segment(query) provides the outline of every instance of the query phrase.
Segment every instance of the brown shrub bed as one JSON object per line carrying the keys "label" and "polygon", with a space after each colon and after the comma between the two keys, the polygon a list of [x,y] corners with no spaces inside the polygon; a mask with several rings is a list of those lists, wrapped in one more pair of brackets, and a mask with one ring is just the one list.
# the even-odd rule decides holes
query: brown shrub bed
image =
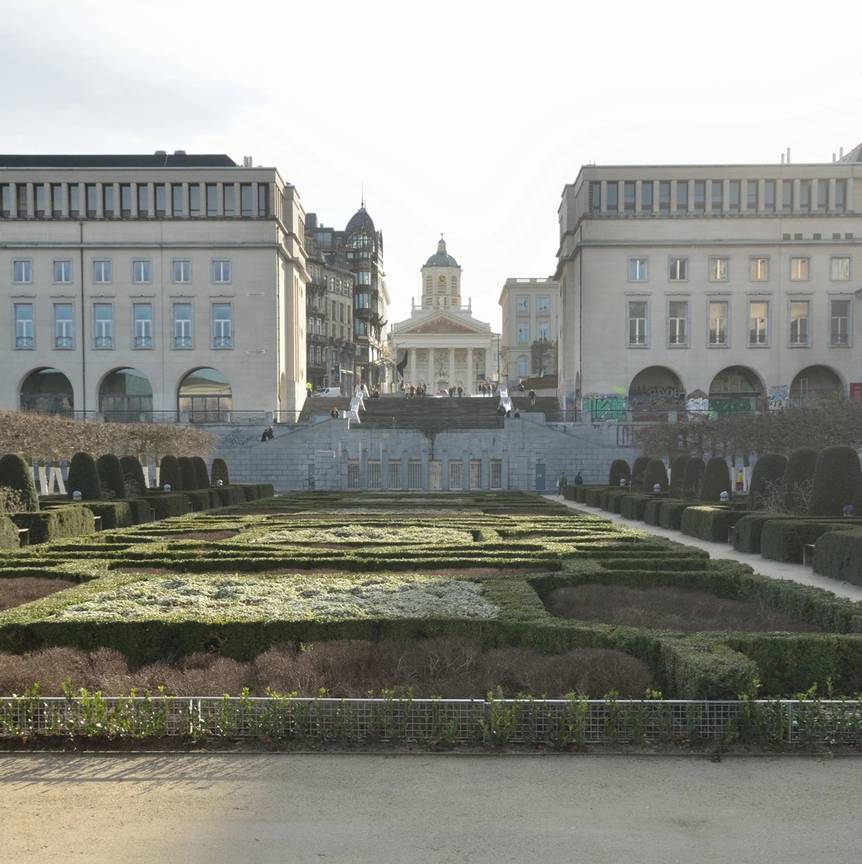
{"label": "brown shrub bed", "polygon": [[50,578],[24,577],[0,579],[0,611],[10,609],[73,586],[77,584],[70,581]]}
{"label": "brown shrub bed", "polygon": [[468,639],[439,638],[410,642],[332,641],[297,648],[277,645],[247,664],[210,654],[192,654],[177,664],[157,663],[130,670],[122,654],[107,648],[90,653],[68,648],[50,648],[24,655],[0,654],[0,695],[20,693],[37,681],[42,695],[61,695],[67,677],[75,689],[99,690],[106,695],[125,695],[133,688],[154,693],[159,686],[176,696],[238,695],[245,686],[255,695],[266,695],[267,689],[306,696],[317,696],[322,689],[333,697],[360,697],[386,689],[400,691],[411,689],[414,697],[483,698],[488,691],[500,687],[508,697],[522,693],[553,698],[572,692],[598,697],[614,689],[622,696],[641,697],[652,682],[650,670],[642,661],[621,652],[602,649],[576,649],[560,655],[543,655],[531,649],[505,648],[486,650]]}
{"label": "brown shrub bed", "polygon": [[241,531],[225,529],[225,530],[173,532],[159,532],[158,536],[168,540],[194,540],[217,541],[231,538],[241,533]]}
{"label": "brown shrub bed", "polygon": [[561,588],[551,591],[544,601],[549,612],[556,617],[626,626],[685,631],[764,631],[821,632],[815,625],[800,621],[757,602],[720,598],[707,592],[671,587],[640,589],[612,585],[587,584]]}

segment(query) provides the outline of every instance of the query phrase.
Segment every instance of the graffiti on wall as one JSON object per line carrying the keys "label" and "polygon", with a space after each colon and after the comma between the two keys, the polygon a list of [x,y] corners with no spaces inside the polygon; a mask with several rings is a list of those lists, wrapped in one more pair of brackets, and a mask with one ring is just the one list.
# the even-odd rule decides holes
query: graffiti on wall
{"label": "graffiti on wall", "polygon": [[789,385],[776,385],[768,388],[767,395],[767,407],[770,412],[783,410],[788,407],[790,396]]}
{"label": "graffiti on wall", "polygon": [[624,420],[626,415],[626,398],[619,394],[588,394],[583,397],[583,410],[590,413],[592,422],[600,422],[614,420]]}

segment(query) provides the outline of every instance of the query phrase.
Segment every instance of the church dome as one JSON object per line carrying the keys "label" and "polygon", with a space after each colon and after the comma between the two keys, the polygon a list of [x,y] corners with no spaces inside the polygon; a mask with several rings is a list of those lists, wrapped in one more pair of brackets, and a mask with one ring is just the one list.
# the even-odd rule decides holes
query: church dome
{"label": "church dome", "polygon": [[441,237],[438,246],[437,252],[426,261],[425,267],[459,267],[458,263],[452,256],[447,253],[445,240]]}

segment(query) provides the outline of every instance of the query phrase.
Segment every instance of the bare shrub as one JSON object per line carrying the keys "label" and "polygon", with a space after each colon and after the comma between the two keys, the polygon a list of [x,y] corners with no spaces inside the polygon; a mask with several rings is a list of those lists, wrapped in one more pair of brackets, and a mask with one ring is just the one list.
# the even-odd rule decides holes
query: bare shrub
{"label": "bare shrub", "polygon": [[158,663],[141,667],[129,676],[134,686],[143,691],[155,692],[162,686],[167,693],[178,696],[220,696],[224,694],[238,695],[244,687],[251,685],[252,664],[244,664],[228,658],[210,654],[191,654],[178,664]]}
{"label": "bare shrub", "polygon": [[28,577],[0,578],[0,610],[10,609],[73,586],[75,583],[65,580],[49,578]]}
{"label": "bare shrub", "polygon": [[15,513],[25,511],[28,509],[25,496],[19,491],[10,487],[0,486],[0,513]]}
{"label": "bare shrub", "polygon": [[557,589],[549,594],[545,601],[546,608],[557,617],[607,623],[615,625],[686,631],[726,630],[731,631],[780,631],[813,632],[819,629],[813,625],[791,618],[760,603],[721,598],[706,592],[672,587],[659,587],[647,589],[635,589],[622,586],[588,584]]}

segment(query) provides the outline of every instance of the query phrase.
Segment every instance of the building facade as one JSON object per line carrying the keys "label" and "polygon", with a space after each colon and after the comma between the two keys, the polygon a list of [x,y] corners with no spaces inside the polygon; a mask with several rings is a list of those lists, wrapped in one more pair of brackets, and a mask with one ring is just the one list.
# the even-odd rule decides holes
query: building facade
{"label": "building facade", "polygon": [[556,374],[557,364],[559,285],[552,279],[528,278],[509,278],[504,285],[498,301],[502,311],[502,328],[500,354],[501,378],[515,384],[520,380],[530,377],[542,377]]}
{"label": "building facade", "polygon": [[226,156],[159,152],[151,156],[0,156],[0,281],[5,299],[0,308],[0,329],[7,334],[0,392],[0,408],[70,413],[126,420],[175,419],[217,423],[242,413],[273,413],[278,420],[294,420],[305,397],[306,351],[304,212],[297,191],[272,168],[240,167]]}
{"label": "building facade", "polygon": [[862,286],[862,146],[835,163],[814,164],[678,166],[585,166],[564,190],[559,211],[560,243],[556,276],[560,284],[559,394],[561,402],[607,416],[658,414],[682,410],[718,412],[775,410],[821,397],[855,396],[862,380],[862,338],[859,297]]}
{"label": "building facade", "polygon": [[405,385],[426,386],[433,394],[459,386],[466,395],[474,395],[481,384],[489,384],[497,379],[498,335],[491,332],[490,325],[473,318],[470,302],[462,306],[461,293],[461,267],[447,251],[445,242],[441,237],[436,253],[429,258],[421,269],[421,302],[419,306],[413,301],[410,318],[392,325],[389,339],[391,357],[401,371]]}

